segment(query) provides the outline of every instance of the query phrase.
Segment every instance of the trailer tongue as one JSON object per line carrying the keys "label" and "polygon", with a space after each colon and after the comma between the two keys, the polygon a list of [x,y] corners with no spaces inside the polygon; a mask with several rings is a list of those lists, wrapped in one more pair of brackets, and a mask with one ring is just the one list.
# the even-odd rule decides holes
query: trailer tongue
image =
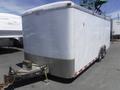
{"label": "trailer tongue", "polygon": [[23,61],[21,69],[17,70],[16,70],[11,67],[9,67],[9,71],[7,75],[4,75],[4,82],[0,84],[0,90],[2,90],[3,88],[3,90],[13,84],[17,82],[19,82],[23,80],[32,78],[37,77],[41,77],[39,76],[45,75],[45,82],[48,82],[48,78],[47,75],[49,71],[48,66],[46,65],[42,65],[40,66],[36,64],[26,60],[24,61]]}

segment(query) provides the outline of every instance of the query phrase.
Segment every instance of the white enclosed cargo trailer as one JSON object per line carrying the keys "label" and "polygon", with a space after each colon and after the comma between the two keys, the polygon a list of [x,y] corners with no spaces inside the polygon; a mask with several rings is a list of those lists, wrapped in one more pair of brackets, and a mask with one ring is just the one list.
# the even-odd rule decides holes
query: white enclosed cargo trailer
{"label": "white enclosed cargo trailer", "polygon": [[56,76],[66,78],[72,78],[76,76],[82,71],[86,68],[98,58],[102,58],[105,54],[110,45],[110,19],[104,16],[98,15],[93,13],[93,12],[86,9],[82,7],[77,5],[70,1],[59,1],[61,2],[57,2],[49,4],[44,5],[27,11],[22,15],[23,21],[24,44],[25,58],[26,60],[30,60],[40,65],[48,65],[49,69],[49,73]]}
{"label": "white enclosed cargo trailer", "polygon": [[5,13],[0,13],[0,46],[9,46],[10,45],[11,46],[12,45],[14,40],[20,40],[22,37],[22,20],[21,16],[11,14]]}

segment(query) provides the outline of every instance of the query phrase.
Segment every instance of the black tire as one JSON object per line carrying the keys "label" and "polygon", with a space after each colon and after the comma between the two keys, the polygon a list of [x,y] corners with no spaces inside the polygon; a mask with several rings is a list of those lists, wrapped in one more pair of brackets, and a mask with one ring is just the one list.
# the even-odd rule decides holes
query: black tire
{"label": "black tire", "polygon": [[104,48],[101,48],[97,59],[96,61],[98,62],[102,61],[106,54],[106,47],[102,47]]}
{"label": "black tire", "polygon": [[106,48],[104,45],[103,52],[103,59],[106,55],[106,51],[107,53]]}
{"label": "black tire", "polygon": [[103,58],[100,52],[96,61],[97,62],[98,62],[102,61],[102,57]]}

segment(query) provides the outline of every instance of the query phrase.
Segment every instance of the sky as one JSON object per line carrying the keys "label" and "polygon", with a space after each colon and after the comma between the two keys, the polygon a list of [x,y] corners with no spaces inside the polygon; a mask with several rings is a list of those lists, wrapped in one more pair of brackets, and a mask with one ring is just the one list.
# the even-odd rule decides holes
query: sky
{"label": "sky", "polygon": [[[0,0],[0,13],[10,13],[20,15],[26,10],[33,8],[37,6],[38,6],[48,3],[58,1],[62,1],[60,0]],[[108,0],[108,3],[104,4],[101,9],[103,9],[101,10],[107,14],[113,14],[111,13],[118,14],[116,13],[120,12],[120,0]],[[79,4],[80,0],[71,0],[73,1],[77,4]]]}

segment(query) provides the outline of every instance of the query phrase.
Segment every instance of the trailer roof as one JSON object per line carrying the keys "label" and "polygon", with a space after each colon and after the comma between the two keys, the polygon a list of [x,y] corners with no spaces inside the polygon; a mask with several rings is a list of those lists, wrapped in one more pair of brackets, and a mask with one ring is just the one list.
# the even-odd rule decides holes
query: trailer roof
{"label": "trailer roof", "polygon": [[57,2],[52,3],[48,4],[47,4],[33,8],[26,11],[21,15],[23,16],[28,15],[35,12],[43,11],[56,9],[63,8],[75,8],[88,13],[102,18],[105,19],[110,20],[110,18],[105,16],[106,15],[99,15],[93,11],[87,9],[74,3],[71,1],[59,1]]}

